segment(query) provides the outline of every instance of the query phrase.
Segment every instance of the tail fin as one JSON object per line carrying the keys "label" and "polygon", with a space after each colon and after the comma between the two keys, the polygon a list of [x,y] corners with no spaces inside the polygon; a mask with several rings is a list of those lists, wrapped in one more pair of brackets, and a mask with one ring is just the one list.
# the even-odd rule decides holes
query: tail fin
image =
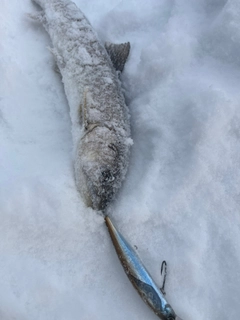
{"label": "tail fin", "polygon": [[32,0],[32,2],[38,5],[43,9],[44,9],[46,4],[48,1],[46,0]]}

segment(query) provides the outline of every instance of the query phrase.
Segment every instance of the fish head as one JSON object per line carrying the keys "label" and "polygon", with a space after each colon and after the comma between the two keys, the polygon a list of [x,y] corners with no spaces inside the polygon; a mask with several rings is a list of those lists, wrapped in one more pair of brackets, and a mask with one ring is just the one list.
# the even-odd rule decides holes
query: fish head
{"label": "fish head", "polygon": [[98,210],[104,210],[113,198],[117,190],[120,186],[123,178],[124,168],[124,162],[123,151],[124,147],[116,133],[108,128],[97,126],[83,136],[78,146],[77,157],[75,162],[76,180],[78,189],[83,196],[86,205]]}
{"label": "fish head", "polygon": [[115,192],[114,183],[116,178],[112,170],[108,167],[103,166],[93,162],[89,162],[88,165],[83,167],[83,171],[82,173],[84,177],[83,182],[85,179],[85,185],[86,191],[84,194],[86,204],[96,210],[105,210],[109,202],[113,199]]}

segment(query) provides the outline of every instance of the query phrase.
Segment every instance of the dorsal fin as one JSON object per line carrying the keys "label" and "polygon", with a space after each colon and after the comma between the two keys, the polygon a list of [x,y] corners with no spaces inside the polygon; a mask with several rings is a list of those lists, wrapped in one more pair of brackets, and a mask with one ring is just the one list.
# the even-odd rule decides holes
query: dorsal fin
{"label": "dorsal fin", "polygon": [[109,43],[105,43],[105,47],[109,55],[115,69],[118,71],[122,72],[130,51],[130,44],[128,41],[127,43],[117,44]]}

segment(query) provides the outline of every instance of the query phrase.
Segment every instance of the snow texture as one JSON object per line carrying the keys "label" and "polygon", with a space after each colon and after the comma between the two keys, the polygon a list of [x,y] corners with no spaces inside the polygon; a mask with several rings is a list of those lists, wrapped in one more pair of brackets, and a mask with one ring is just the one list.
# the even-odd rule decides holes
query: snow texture
{"label": "snow texture", "polygon": [[[239,221],[240,187],[240,59],[240,5],[238,0],[200,0],[196,1],[146,0],[75,0],[77,6],[83,11],[102,40],[117,43],[131,42],[131,52],[122,75],[122,81],[130,110],[133,143],[128,174],[112,207],[112,221],[132,245],[137,245],[139,255],[157,283],[161,284],[159,269],[163,258],[168,262],[168,277],[166,281],[167,299],[180,317],[185,320],[215,320],[238,319],[240,312],[240,225]],[[0,319],[5,320],[78,320],[128,319],[135,320],[156,319],[155,315],[141,300],[125,275],[116,255],[102,217],[84,205],[75,186],[72,150],[71,124],[68,106],[60,76],[54,72],[54,59],[47,48],[52,46],[49,37],[40,24],[29,21],[26,12],[36,13],[37,8],[29,1],[19,0],[1,0],[0,9],[0,74],[0,166],[1,170],[0,191]]]}

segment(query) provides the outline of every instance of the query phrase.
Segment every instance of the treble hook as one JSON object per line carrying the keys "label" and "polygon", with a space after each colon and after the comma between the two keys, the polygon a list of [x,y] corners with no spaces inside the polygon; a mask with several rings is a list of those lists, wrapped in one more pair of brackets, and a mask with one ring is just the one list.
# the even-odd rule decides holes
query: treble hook
{"label": "treble hook", "polygon": [[166,293],[164,289],[165,289],[165,284],[167,273],[167,264],[165,260],[162,262],[161,269],[161,276],[163,272],[163,267],[164,269],[164,274],[162,287],[160,289],[163,295],[166,295]]}

